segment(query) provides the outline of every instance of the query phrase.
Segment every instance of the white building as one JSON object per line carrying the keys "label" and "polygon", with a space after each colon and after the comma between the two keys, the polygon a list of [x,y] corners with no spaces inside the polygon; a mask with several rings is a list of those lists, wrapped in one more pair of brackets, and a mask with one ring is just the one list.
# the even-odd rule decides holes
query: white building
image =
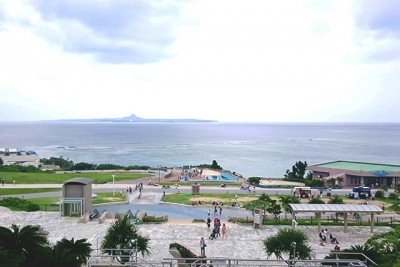
{"label": "white building", "polygon": [[16,150],[18,149],[12,148],[0,148],[0,157],[3,161],[3,165],[14,165],[31,166],[38,167],[40,163],[40,159],[38,154],[35,152],[31,150],[29,152],[21,151]]}

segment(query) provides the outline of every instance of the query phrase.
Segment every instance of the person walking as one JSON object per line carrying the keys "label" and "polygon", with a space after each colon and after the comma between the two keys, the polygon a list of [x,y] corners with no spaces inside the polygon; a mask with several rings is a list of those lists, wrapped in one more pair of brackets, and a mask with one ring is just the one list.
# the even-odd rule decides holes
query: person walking
{"label": "person walking", "polygon": [[207,225],[209,231],[210,229],[211,223],[211,219],[209,216],[207,219]]}
{"label": "person walking", "polygon": [[205,250],[206,246],[207,246],[203,237],[201,237],[200,242],[201,253],[201,257],[205,257]]}
{"label": "person walking", "polygon": [[223,238],[227,238],[227,228],[225,224],[226,223],[223,223],[222,228],[222,236]]}

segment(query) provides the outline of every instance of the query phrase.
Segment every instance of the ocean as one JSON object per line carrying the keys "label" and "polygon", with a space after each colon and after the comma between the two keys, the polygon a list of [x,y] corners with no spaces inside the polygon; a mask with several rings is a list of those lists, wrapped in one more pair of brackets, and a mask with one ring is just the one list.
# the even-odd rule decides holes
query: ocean
{"label": "ocean", "polygon": [[102,163],[110,163],[124,165],[147,165],[153,167],[163,166],[168,167],[180,167],[185,165],[211,164],[214,159],[226,170],[234,171],[246,177],[257,176],[275,178],[281,178],[296,161],[307,161],[308,165],[340,160],[395,164],[400,164],[400,124],[303,123],[151,123],[87,123],[53,122],[0,122],[0,147],[22,150],[34,149],[41,158],[57,157],[61,156],[75,162]]}

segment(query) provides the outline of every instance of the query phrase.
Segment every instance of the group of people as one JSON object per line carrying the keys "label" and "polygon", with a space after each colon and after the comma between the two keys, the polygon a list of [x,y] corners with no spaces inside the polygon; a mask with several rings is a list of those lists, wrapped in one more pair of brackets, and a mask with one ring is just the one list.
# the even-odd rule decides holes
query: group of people
{"label": "group of people", "polygon": [[[227,227],[225,223],[222,223],[222,227],[221,225],[221,220],[216,217],[213,221],[213,228],[211,233],[209,237],[210,240],[213,240],[220,236],[221,236],[221,232],[222,234],[222,238],[227,238]],[[205,257],[205,250],[206,246],[207,246],[203,237],[201,237],[200,242],[201,256],[204,257]],[[207,225],[209,230],[211,227],[211,221],[210,215],[207,220]]]}
{"label": "group of people", "polygon": [[[222,228],[221,226],[221,222],[217,217],[214,219],[214,223],[212,231],[209,237],[211,240],[215,239],[220,236],[222,231],[222,236],[223,238],[227,238],[227,228],[224,222],[222,225]],[[211,227],[211,219],[212,218],[208,217],[207,222],[208,229],[212,228]]]}
{"label": "group of people", "polygon": [[330,233],[328,233],[328,229],[324,229],[319,233],[320,243],[323,247],[327,242],[327,238],[329,234],[330,243],[333,244],[335,244],[334,250],[336,251],[340,251],[339,242],[336,237],[335,237]]}

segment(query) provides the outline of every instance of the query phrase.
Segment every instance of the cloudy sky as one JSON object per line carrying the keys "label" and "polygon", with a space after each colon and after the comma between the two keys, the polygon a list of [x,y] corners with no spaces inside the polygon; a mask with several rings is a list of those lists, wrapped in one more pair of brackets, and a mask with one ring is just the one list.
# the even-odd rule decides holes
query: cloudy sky
{"label": "cloudy sky", "polygon": [[157,1],[139,0],[12,0],[0,0],[0,120],[31,120],[73,118],[110,118],[123,117],[133,113],[142,118],[190,118],[245,122],[400,122],[400,15],[400,1],[392,0],[333,1],[199,0],[163,0]]}

